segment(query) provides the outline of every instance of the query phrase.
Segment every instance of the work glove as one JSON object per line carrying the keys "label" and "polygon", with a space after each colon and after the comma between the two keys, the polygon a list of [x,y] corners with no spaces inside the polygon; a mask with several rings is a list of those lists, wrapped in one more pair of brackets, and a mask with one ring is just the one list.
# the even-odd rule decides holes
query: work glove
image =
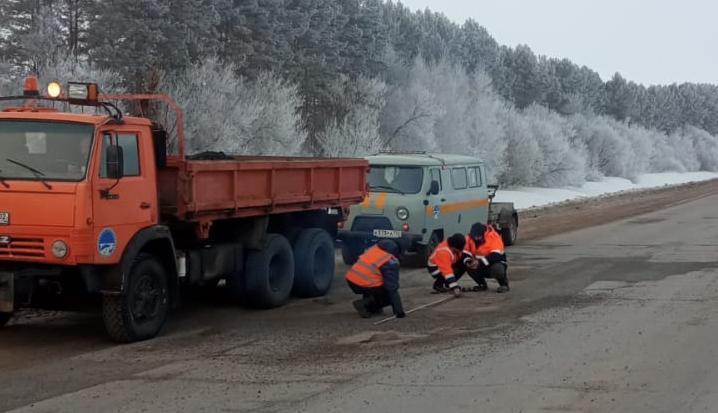
{"label": "work glove", "polygon": [[479,261],[478,260],[470,259],[472,260],[467,260],[466,265],[467,268],[473,270],[474,270],[478,269],[479,265]]}
{"label": "work glove", "polygon": [[453,288],[452,291],[455,297],[461,297],[462,293],[462,288],[459,286],[457,286]]}

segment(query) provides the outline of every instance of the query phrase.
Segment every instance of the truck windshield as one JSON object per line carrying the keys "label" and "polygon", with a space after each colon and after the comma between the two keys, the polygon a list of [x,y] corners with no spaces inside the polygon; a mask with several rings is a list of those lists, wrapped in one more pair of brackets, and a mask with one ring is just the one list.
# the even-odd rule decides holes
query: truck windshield
{"label": "truck windshield", "polygon": [[30,121],[0,121],[0,179],[34,180],[47,181],[79,181],[85,178],[93,138],[94,126],[85,124]]}
{"label": "truck windshield", "polygon": [[415,194],[420,192],[423,182],[423,168],[419,167],[388,166],[376,165],[371,165],[368,179],[371,192],[381,192],[407,194]]}

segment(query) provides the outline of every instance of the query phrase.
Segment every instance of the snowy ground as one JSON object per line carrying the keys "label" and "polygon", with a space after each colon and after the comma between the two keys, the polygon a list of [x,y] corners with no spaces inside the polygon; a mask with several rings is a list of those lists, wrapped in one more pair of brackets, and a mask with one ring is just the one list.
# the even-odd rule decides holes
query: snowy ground
{"label": "snowy ground", "polygon": [[581,187],[547,188],[520,187],[509,190],[499,190],[495,198],[495,202],[513,202],[516,208],[520,210],[543,206],[580,198],[593,197],[621,192],[660,187],[670,185],[678,185],[692,182],[718,179],[718,173],[706,172],[691,172],[689,173],[657,173],[641,175],[634,181],[622,178],[606,178],[598,182],[587,182]]}

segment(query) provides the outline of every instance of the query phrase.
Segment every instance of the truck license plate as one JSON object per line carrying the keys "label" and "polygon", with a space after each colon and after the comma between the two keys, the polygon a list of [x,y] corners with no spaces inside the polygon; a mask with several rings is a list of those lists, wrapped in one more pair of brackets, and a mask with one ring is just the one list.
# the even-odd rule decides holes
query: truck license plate
{"label": "truck license plate", "polygon": [[402,233],[401,231],[393,230],[380,230],[376,229],[378,230],[373,230],[373,234],[375,237],[384,238],[391,238],[395,239],[400,238],[402,237]]}
{"label": "truck license plate", "polygon": [[9,225],[9,213],[5,212],[0,212],[0,225]]}

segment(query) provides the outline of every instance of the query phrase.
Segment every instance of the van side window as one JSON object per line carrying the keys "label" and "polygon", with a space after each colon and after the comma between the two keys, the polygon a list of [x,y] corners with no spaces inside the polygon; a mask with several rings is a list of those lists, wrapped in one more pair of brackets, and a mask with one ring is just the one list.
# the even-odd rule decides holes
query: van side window
{"label": "van side window", "polygon": [[453,188],[458,190],[461,189],[467,189],[468,179],[466,168],[452,168],[452,182]]}
{"label": "van side window", "polygon": [[478,186],[477,183],[477,179],[476,168],[469,168],[468,171],[468,178],[469,186],[470,188],[474,188]]}
{"label": "van side window", "polygon": [[439,187],[441,191],[443,188],[442,180],[441,175],[441,171],[438,169],[430,169],[430,173],[431,181],[435,181],[439,182]]}
{"label": "van side window", "polygon": [[479,167],[471,167],[473,168],[469,168],[469,187],[474,188],[479,187],[483,184],[482,183],[481,171]]}

